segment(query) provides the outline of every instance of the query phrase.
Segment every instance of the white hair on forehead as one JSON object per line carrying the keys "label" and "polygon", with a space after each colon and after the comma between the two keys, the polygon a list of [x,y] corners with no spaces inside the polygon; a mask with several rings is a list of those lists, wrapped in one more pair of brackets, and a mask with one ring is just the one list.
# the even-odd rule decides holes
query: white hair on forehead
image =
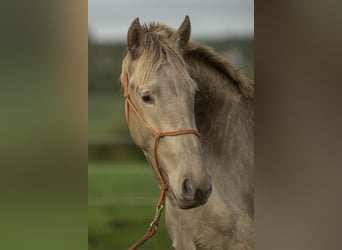
{"label": "white hair on forehead", "polygon": [[189,75],[186,68],[187,67],[185,62],[181,56],[176,50],[171,47],[165,46],[154,46],[151,48],[146,47],[140,57],[136,61],[136,69],[139,69],[140,72],[135,72],[140,75],[141,83],[145,82],[152,77],[153,74],[156,74],[158,69],[163,65],[168,65],[172,69],[172,73],[174,73],[177,78],[184,81],[184,82],[191,83],[193,82],[192,78]]}

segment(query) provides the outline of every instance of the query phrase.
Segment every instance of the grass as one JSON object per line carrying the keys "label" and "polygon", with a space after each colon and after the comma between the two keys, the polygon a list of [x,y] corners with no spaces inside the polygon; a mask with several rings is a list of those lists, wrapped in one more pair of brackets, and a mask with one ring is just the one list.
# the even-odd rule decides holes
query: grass
{"label": "grass", "polygon": [[[129,164],[111,163],[90,163],[88,167],[88,218],[89,250],[122,249],[127,249],[144,234],[153,217],[155,210],[155,205],[159,196],[159,192],[158,183],[147,163],[133,163]],[[141,249],[159,250],[160,249],[172,249],[170,240],[167,232],[163,214],[158,231]]]}

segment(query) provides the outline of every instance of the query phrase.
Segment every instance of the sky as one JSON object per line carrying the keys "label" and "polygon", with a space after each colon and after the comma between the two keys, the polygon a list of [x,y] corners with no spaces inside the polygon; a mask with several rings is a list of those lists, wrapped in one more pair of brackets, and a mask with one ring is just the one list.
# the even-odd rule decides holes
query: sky
{"label": "sky", "polygon": [[215,38],[218,39],[223,38],[250,37],[254,36],[254,0],[88,0],[88,21],[89,33],[92,39],[98,42],[106,42],[125,41],[128,29],[132,21],[138,16],[141,23],[160,22],[177,29],[186,15],[189,15],[192,26],[192,37],[199,39]]}

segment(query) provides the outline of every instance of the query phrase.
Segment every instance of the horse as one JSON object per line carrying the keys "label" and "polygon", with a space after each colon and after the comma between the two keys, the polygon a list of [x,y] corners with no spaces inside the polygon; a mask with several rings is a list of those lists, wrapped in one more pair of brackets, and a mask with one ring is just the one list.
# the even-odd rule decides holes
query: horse
{"label": "horse", "polygon": [[253,249],[254,227],[253,171],[254,167],[254,84],[244,76],[242,72],[209,47],[190,41],[191,24],[187,15],[177,30],[160,23],[140,24],[139,17],[135,19],[129,27],[127,35],[127,51],[122,68],[121,81],[125,88],[126,106],[126,114],[130,133],[136,145],[142,149],[148,162],[155,171],[164,186],[165,198],[165,220],[174,249]]}

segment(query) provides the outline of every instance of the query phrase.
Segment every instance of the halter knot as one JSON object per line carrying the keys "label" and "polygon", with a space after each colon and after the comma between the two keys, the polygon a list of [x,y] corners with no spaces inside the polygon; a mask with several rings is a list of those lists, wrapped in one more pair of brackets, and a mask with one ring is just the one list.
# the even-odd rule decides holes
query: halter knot
{"label": "halter knot", "polygon": [[157,138],[161,138],[165,136],[165,132],[161,131],[157,131]]}

